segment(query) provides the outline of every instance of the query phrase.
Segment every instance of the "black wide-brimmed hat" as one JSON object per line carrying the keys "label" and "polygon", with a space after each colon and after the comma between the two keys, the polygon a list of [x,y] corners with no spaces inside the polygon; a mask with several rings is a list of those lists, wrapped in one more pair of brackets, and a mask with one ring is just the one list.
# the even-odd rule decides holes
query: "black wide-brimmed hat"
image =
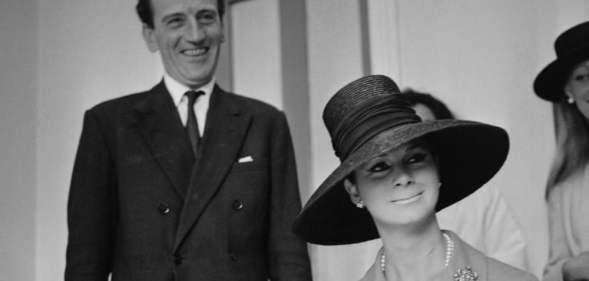
{"label": "black wide-brimmed hat", "polygon": [[509,142],[507,133],[501,128],[477,122],[456,120],[421,121],[407,102],[399,98],[398,86],[388,76],[374,75],[361,78],[350,83],[338,91],[328,102],[323,113],[323,119],[331,137],[334,150],[341,163],[316,190],[294,222],[293,231],[308,242],[325,245],[334,245],[356,243],[378,238],[378,234],[373,221],[366,209],[357,208],[352,202],[343,185],[343,180],[362,164],[399,146],[422,137],[432,146],[439,160],[438,168],[442,185],[436,208],[438,210],[450,205],[469,195],[493,177],[505,160],[508,152]]}
{"label": "black wide-brimmed hat", "polygon": [[589,59],[589,22],[584,22],[573,27],[567,30],[557,37],[554,46],[556,52],[557,58],[545,67],[537,76],[533,85],[535,93],[541,98],[549,101],[556,102],[562,101],[566,98],[564,92],[564,86],[570,73],[577,64],[585,60]]}

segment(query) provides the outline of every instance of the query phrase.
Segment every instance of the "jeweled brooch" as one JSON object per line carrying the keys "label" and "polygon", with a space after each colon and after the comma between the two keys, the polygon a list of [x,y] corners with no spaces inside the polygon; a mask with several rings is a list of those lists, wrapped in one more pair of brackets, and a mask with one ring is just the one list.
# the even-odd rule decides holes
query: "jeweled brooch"
{"label": "jeweled brooch", "polygon": [[477,281],[479,277],[477,273],[473,271],[471,267],[467,266],[459,269],[454,273],[453,277],[454,281]]}

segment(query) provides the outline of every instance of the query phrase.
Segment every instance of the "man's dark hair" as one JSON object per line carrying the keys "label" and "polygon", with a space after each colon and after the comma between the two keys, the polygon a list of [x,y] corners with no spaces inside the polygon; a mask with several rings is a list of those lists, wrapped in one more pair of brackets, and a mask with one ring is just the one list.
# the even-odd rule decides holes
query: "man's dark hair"
{"label": "man's dark hair", "polygon": [[454,119],[455,117],[445,104],[441,101],[435,98],[431,95],[427,93],[419,92],[409,88],[403,91],[400,97],[410,103],[411,106],[414,106],[418,104],[422,104],[431,110],[434,115],[435,119]]}
{"label": "man's dark hair", "polygon": [[[152,0],[138,0],[136,7],[136,11],[141,21],[145,24],[150,28],[154,29],[154,24],[153,13],[151,3]],[[217,7],[219,16],[222,21],[225,10],[225,0],[217,0]]]}

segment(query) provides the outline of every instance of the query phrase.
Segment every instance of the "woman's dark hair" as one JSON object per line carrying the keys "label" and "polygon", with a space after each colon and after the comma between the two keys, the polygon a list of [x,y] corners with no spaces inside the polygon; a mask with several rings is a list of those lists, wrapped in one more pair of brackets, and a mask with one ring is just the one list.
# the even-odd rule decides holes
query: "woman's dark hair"
{"label": "woman's dark hair", "polygon": [[[152,29],[154,28],[153,13],[151,3],[152,0],[138,0],[136,7],[136,11],[138,15],[142,22]],[[217,0],[217,7],[219,16],[222,21],[225,10],[225,0]]]}
{"label": "woman's dark hair", "polygon": [[435,119],[454,119],[455,117],[445,104],[441,101],[435,98],[430,94],[416,91],[410,88],[403,90],[400,97],[408,102],[412,106],[419,104],[423,105],[430,109],[434,115]]}

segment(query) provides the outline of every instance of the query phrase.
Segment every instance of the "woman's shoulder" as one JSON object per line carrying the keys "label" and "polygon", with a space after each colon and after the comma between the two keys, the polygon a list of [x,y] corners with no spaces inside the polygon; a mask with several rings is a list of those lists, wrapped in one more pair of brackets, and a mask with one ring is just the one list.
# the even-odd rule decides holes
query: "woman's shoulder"
{"label": "woman's shoulder", "polygon": [[499,261],[489,257],[486,257],[488,266],[488,281],[498,280],[529,281],[536,281],[538,280],[534,275],[530,273]]}
{"label": "woman's shoulder", "polygon": [[487,256],[460,239],[457,235],[452,233],[453,238],[455,239],[456,261],[455,266],[458,268],[455,274],[476,274],[482,278],[478,280],[493,281],[501,281],[505,280],[518,281],[537,281],[538,279],[532,274]]}

